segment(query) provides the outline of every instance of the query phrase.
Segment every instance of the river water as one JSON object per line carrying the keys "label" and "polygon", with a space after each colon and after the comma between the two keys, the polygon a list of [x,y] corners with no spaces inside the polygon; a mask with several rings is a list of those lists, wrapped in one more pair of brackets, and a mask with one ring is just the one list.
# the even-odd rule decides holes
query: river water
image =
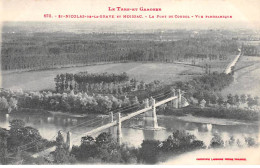
{"label": "river water", "polygon": [[[122,142],[126,143],[129,145],[137,147],[141,144],[144,139],[149,139],[164,140],[175,130],[185,130],[190,133],[196,136],[200,140],[204,141],[205,145],[209,145],[211,139],[214,133],[219,133],[224,141],[228,140],[232,136],[244,143],[244,137],[249,137],[258,138],[259,129],[258,125],[221,125],[207,124],[192,122],[183,121],[173,116],[158,116],[158,125],[166,129],[156,131],[144,129],[147,123],[147,118],[139,114],[139,116],[129,120],[122,122]],[[14,113],[16,114],[2,115],[0,117],[0,127],[9,128],[9,121],[13,119],[20,119],[24,120],[27,126],[31,126],[39,130],[40,134],[45,138],[51,140],[55,140],[56,135],[59,130],[64,130],[64,136],[69,129],[72,133],[72,138],[73,144],[78,145],[80,144],[80,139],[84,134],[84,132],[88,131],[96,127],[106,123],[107,119],[98,118],[97,116],[78,117],[72,117],[67,115],[59,114],[60,115],[54,114],[41,115],[36,113],[35,114],[29,113],[31,114],[19,113],[21,114]],[[117,128],[115,127],[109,131],[116,137],[116,132]],[[98,135],[99,133],[92,135],[94,137]]]}

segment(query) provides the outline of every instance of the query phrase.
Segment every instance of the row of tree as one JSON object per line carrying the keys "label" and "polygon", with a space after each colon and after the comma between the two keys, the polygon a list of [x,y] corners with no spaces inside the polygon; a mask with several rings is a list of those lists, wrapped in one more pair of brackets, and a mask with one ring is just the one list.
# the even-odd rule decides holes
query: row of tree
{"label": "row of tree", "polygon": [[174,85],[175,88],[183,90],[185,92],[185,96],[191,103],[193,98],[197,99],[200,103],[203,98],[206,102],[216,104],[217,102],[217,92],[221,91],[223,89],[228,86],[232,83],[234,79],[232,75],[231,74],[219,73],[215,72],[211,74],[206,74],[202,76],[194,77],[193,79],[186,82],[176,82]]}
{"label": "row of tree", "polygon": [[117,74],[111,73],[112,74],[104,73],[89,73],[86,71],[87,72],[82,72],[74,74],[71,73],[59,74],[54,78],[55,83],[57,92],[62,92],[68,90],[77,89],[82,90],[83,86],[87,84],[92,86],[94,84],[110,84],[112,83],[117,84],[124,83],[128,81],[129,81],[129,77],[125,72],[121,74]]}
{"label": "row of tree", "polygon": [[250,45],[246,44],[248,45],[242,45],[242,53],[247,56],[258,56],[259,58],[260,54],[260,47],[259,43],[258,45]]}
{"label": "row of tree", "polygon": [[136,61],[154,61],[167,62],[180,61],[194,59],[204,59],[213,60],[226,59],[228,55],[237,53],[238,43],[233,40],[228,40],[223,38],[215,39],[207,37],[182,39],[175,41],[133,40],[120,40],[116,37],[111,40],[106,40],[102,39],[102,34],[99,39],[94,40],[88,40],[89,36],[94,36],[85,34],[86,38],[78,37],[77,35],[65,34],[61,37],[57,37],[52,34],[32,34],[32,37],[17,33],[11,36],[3,36],[2,51],[2,67],[4,70],[17,69],[43,69],[78,64],[91,64],[99,62],[113,62]]}
{"label": "row of tree", "polygon": [[259,97],[257,96],[252,97],[250,94],[246,95],[245,94],[239,95],[235,94],[237,95],[228,94],[225,99],[221,94],[214,92],[204,92],[200,95],[201,97],[200,101],[196,100],[198,99],[191,98],[191,100],[190,102],[194,104],[199,104],[204,98],[206,106],[216,105],[223,106],[240,107],[249,108],[260,105],[259,104]]}
{"label": "row of tree", "polygon": [[134,79],[129,80],[129,77],[125,72],[121,74],[117,74],[111,73],[113,74],[103,73],[95,73],[79,72],[81,73],[73,74],[68,73],[64,74],[58,74],[54,79],[56,87],[56,92],[60,93],[67,92],[73,90],[75,91],[73,92],[79,92],[96,93],[122,95],[120,94],[127,93],[132,91],[141,90],[146,90],[151,91],[161,86],[161,82],[157,80],[155,80],[149,83],[148,84],[142,81],[138,81]]}
{"label": "row of tree", "polygon": [[[26,108],[41,109],[59,111],[79,113],[98,113],[105,114],[110,111],[117,109],[121,107],[125,107],[133,105],[137,105],[140,103],[137,97],[130,99],[126,96],[121,99],[117,98],[112,95],[106,96],[99,95],[99,94],[90,96],[86,93],[82,93],[80,92],[76,94],[72,91],[69,93],[62,93],[64,94],[57,93],[53,93],[49,91],[47,92],[13,92],[9,90],[1,90],[0,94],[2,97],[0,100],[0,106],[8,99],[12,100],[16,100],[18,108]],[[1,100],[5,100],[2,103]]]}
{"label": "row of tree", "polygon": [[253,97],[249,94],[247,95],[243,94],[239,96],[238,94],[237,96],[237,94],[233,96],[232,94],[228,94],[227,97],[227,101],[225,101],[231,105],[235,105],[239,106],[241,104],[246,104],[249,106],[247,107],[258,106],[259,104],[259,97],[257,96]]}
{"label": "row of tree", "polygon": [[85,72],[81,72],[74,75],[74,78],[75,82],[80,83],[114,83],[123,83],[129,80],[129,76],[124,72],[120,74],[108,73],[107,72],[103,73],[88,73],[87,71]]}

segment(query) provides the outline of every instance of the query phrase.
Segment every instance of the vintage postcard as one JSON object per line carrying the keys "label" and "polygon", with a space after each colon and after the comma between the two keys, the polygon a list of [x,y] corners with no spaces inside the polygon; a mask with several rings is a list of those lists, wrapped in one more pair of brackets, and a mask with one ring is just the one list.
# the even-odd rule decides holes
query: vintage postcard
{"label": "vintage postcard", "polygon": [[0,107],[0,164],[5,165],[127,165],[260,165],[259,117],[260,105],[260,0],[79,0],[2,0],[0,11],[1,42]]}

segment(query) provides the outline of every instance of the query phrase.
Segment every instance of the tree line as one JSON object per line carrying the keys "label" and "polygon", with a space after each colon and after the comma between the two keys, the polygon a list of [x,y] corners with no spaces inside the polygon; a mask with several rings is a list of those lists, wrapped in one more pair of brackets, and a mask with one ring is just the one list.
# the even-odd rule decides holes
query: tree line
{"label": "tree line", "polygon": [[[129,146],[125,144],[120,145],[115,141],[110,133],[103,132],[96,137],[86,136],[81,138],[81,144],[78,146],[73,146],[71,152],[67,152],[65,147],[61,150],[57,148],[55,152],[54,151],[54,156],[58,155],[58,151],[61,151],[63,157],[58,157],[53,163],[64,164],[72,163],[95,164],[155,164],[159,162],[165,162],[174,155],[178,155],[183,153],[207,148],[204,142],[198,139],[193,135],[189,133],[184,130],[175,130],[167,139],[162,141],[154,140],[143,140],[141,146],[137,148]],[[240,147],[254,147],[258,146],[257,139],[250,137],[244,137],[244,139],[237,139],[233,137],[235,136],[230,136],[228,140],[224,141],[219,134],[215,133],[211,139],[209,144],[208,149],[225,148]]]}
{"label": "tree line", "polygon": [[80,92],[76,94],[72,91],[69,93],[62,93],[64,94],[57,93],[53,93],[49,91],[48,92],[42,91],[44,92],[15,92],[8,90],[2,90],[0,93],[0,97],[2,97],[0,100],[0,107],[5,110],[0,112],[6,111],[7,106],[1,106],[4,105],[9,105],[6,100],[12,101],[10,100],[14,100],[17,102],[16,107],[20,108],[42,109],[47,110],[60,111],[78,113],[90,113],[107,114],[109,111],[117,109],[121,107],[126,107],[141,104],[137,97],[129,98],[125,96],[121,98],[117,98],[112,95],[107,96],[103,96],[99,94],[89,95],[86,93],[82,93]]}
{"label": "tree line", "polygon": [[207,37],[189,38],[182,39],[175,41],[135,40],[118,40],[116,37],[109,40],[103,40],[101,35],[100,39],[89,40],[89,37],[94,35],[83,35],[87,38],[80,37],[74,34],[65,34],[61,37],[52,36],[52,34],[32,34],[32,37],[17,33],[13,35],[3,36],[1,52],[2,56],[2,70],[21,69],[45,69],[63,66],[90,64],[101,62],[113,62],[136,61],[144,61],[169,62],[193,59],[202,59],[215,60],[226,59],[227,55],[236,54],[238,46],[237,41],[221,38],[216,39]]}
{"label": "tree line", "polygon": [[207,103],[211,103],[216,104],[217,102],[217,96],[222,97],[217,93],[220,91],[231,84],[233,82],[234,78],[231,74],[213,72],[212,74],[206,74],[202,76],[195,77],[191,80],[184,82],[180,81],[175,83],[174,86],[175,88],[183,90],[185,93],[185,97],[192,103],[194,99],[194,98],[200,102],[204,99]]}
{"label": "tree line", "polygon": [[140,82],[135,79],[130,80],[128,75],[125,72],[121,74],[107,73],[97,73],[79,72],[81,73],[71,74],[73,73],[58,74],[54,79],[56,88],[56,92],[60,93],[67,92],[72,90],[76,93],[77,92],[98,93],[103,94],[109,94],[120,95],[125,94],[132,91],[141,90],[145,90],[152,91],[156,89],[157,88],[161,87],[161,82],[157,80],[155,80],[149,83],[144,83],[146,82],[140,81]]}
{"label": "tree line", "polygon": [[[227,97],[227,101],[225,102],[232,106],[239,106],[241,104],[246,104],[249,106],[247,107],[258,106],[259,104],[259,97],[257,96],[252,97],[250,94],[246,95],[247,94],[240,94],[242,95],[235,94],[237,95],[228,94]],[[221,98],[220,100],[218,100],[219,105],[222,101]]]}

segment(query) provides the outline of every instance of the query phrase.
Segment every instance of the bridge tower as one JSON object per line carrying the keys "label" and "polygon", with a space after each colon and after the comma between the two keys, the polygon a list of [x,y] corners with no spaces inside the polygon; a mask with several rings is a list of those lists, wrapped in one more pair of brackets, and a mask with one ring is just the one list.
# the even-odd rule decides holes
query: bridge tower
{"label": "bridge tower", "polygon": [[117,141],[120,146],[121,144],[122,133],[121,126],[121,113],[117,113]]}
{"label": "bridge tower", "polygon": [[178,108],[182,108],[181,95],[182,97],[181,91],[182,90],[178,89]]}
{"label": "bridge tower", "polygon": [[68,148],[69,151],[71,151],[72,147],[71,134],[70,130],[69,132],[68,130],[67,135],[66,144]]}
{"label": "bridge tower", "polygon": [[[109,115],[109,120],[110,118],[109,122],[111,123],[114,122],[113,112],[110,112]],[[110,127],[109,129],[109,133],[112,134],[114,129],[114,127]]]}
{"label": "bridge tower", "polygon": [[[175,108],[177,109],[178,107],[178,98],[173,100],[172,100],[170,105]],[[173,87],[172,92],[172,97],[174,97],[178,94],[176,94],[176,91]]]}
{"label": "bridge tower", "polygon": [[156,113],[155,98],[154,100],[151,96],[149,103],[150,102],[151,107],[152,105],[152,110],[145,113],[145,127],[146,129],[150,129],[155,130],[159,128],[158,125],[157,117]]}
{"label": "bridge tower", "polygon": [[155,129],[158,128],[158,124],[156,112],[155,99],[151,98],[152,104],[152,112],[153,122],[153,126]]}

